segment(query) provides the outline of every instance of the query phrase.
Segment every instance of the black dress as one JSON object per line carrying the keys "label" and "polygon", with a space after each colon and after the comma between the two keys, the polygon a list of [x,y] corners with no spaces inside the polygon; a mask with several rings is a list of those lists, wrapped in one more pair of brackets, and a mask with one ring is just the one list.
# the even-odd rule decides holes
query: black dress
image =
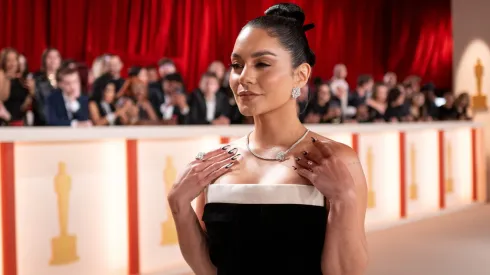
{"label": "black dress", "polygon": [[210,257],[213,263],[217,268],[217,275],[277,275],[291,274],[302,275],[321,275],[321,257],[324,243],[328,213],[324,196],[313,186],[290,184],[212,184],[206,190],[206,203],[203,215],[203,220],[206,226]]}

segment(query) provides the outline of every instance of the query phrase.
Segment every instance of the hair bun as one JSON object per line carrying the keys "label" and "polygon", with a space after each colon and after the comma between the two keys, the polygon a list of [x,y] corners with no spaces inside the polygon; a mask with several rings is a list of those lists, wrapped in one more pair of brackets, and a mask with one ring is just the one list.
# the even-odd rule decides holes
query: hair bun
{"label": "hair bun", "polygon": [[315,25],[311,23],[312,24],[307,24],[303,26],[303,29],[305,32],[314,28],[315,26]]}
{"label": "hair bun", "polygon": [[265,15],[270,16],[280,16],[292,19],[297,21],[299,25],[303,26],[305,19],[305,15],[303,11],[298,5],[291,3],[280,3],[282,4],[277,4],[272,6],[265,11]]}

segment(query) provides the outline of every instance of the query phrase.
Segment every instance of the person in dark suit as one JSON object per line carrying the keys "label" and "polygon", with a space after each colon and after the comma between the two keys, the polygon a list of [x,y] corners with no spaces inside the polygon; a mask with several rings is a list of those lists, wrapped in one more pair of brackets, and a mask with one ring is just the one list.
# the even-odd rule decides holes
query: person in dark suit
{"label": "person in dark suit", "polygon": [[46,112],[47,125],[54,126],[88,127],[92,125],[89,119],[88,102],[88,97],[81,95],[81,87],[80,78],[77,69],[68,67],[59,70],[57,74],[57,80],[60,87],[47,98],[45,114]]}
{"label": "person in dark suit", "polygon": [[163,124],[187,124],[187,116],[189,109],[184,84],[182,77],[179,73],[172,73],[166,75],[158,84],[150,85],[149,92],[149,99],[158,117],[162,120]]}
{"label": "person in dark suit", "polygon": [[230,125],[230,106],[228,97],[223,93],[218,93],[220,86],[219,80],[215,74],[207,72],[203,76],[201,80],[199,89],[197,89],[190,95],[189,104],[189,108],[190,108],[187,120],[189,124],[202,124],[225,125]]}

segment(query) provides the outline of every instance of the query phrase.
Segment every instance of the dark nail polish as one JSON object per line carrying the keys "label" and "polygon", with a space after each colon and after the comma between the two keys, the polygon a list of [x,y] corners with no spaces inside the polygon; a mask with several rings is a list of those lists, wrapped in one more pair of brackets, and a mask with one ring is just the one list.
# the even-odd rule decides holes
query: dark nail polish
{"label": "dark nail polish", "polygon": [[233,160],[237,160],[237,158],[241,155],[239,154],[236,155],[231,158]]}
{"label": "dark nail polish", "polygon": [[306,151],[301,152],[304,154],[302,155],[307,155],[309,153]]}
{"label": "dark nail polish", "polygon": [[233,164],[234,163],[230,163],[226,165],[225,168],[226,169],[230,168]]}
{"label": "dark nail polish", "polygon": [[231,145],[225,145],[227,146],[222,147],[222,150],[226,150],[231,147],[229,146]]}
{"label": "dark nail polish", "polygon": [[297,161],[300,161],[302,159],[298,157],[295,157],[296,162]]}
{"label": "dark nail polish", "polygon": [[298,169],[294,166],[291,167],[295,170],[296,170]]}
{"label": "dark nail polish", "polygon": [[229,154],[233,154],[237,153],[238,149],[236,148],[234,148],[229,151],[228,152]]}
{"label": "dark nail polish", "polygon": [[316,138],[312,137],[311,136],[312,142],[316,142],[318,140]]}

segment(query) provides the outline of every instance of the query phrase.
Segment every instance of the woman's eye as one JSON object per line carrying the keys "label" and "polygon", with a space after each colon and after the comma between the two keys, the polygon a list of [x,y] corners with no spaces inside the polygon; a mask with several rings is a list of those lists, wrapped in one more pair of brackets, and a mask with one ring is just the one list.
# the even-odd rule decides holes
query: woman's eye
{"label": "woman's eye", "polygon": [[231,66],[233,69],[238,69],[242,68],[242,65],[241,65],[237,63],[232,63]]}
{"label": "woman's eye", "polygon": [[266,67],[270,66],[270,65],[263,63],[257,63],[256,66],[260,68]]}

